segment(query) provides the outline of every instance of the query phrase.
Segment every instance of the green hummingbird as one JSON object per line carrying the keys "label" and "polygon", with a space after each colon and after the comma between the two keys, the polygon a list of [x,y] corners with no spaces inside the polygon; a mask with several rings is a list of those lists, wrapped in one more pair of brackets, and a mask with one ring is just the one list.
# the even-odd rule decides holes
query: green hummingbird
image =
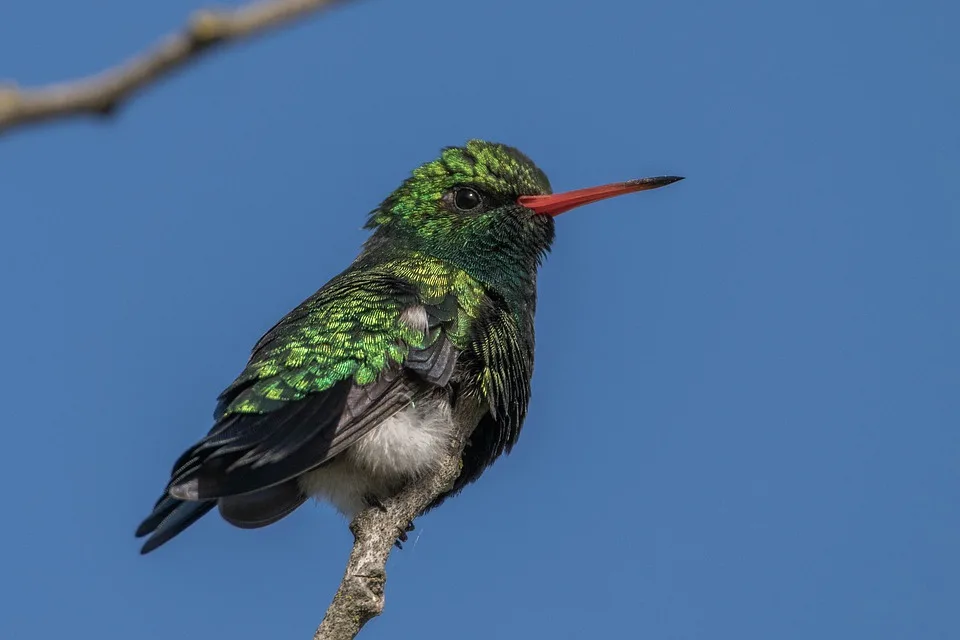
{"label": "green hummingbird", "polygon": [[152,512],[136,530],[137,537],[149,535],[140,553],[148,553],[171,539],[217,506],[225,521],[242,528],[257,528],[279,521],[311,497],[327,500],[348,518],[397,494],[409,482],[429,472],[444,453],[454,424],[473,429],[462,457],[462,470],[451,491],[434,502],[432,508],[473,481],[517,442],[529,403],[534,360],[534,321],[537,271],[555,238],[555,216],[576,207],[622,194],[661,187],[682,179],[674,176],[647,178],[554,194],[547,177],[524,153],[503,144],[472,140],[464,146],[445,148],[438,158],[422,165],[370,214],[366,227],[373,231],[355,261],[277,323],[255,345],[245,369],[219,396],[211,431],[176,460],[168,483]]}

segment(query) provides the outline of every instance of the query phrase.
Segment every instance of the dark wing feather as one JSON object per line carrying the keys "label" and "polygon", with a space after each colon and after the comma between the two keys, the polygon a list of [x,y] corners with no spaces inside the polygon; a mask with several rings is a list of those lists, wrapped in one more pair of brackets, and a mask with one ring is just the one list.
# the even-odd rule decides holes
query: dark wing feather
{"label": "dark wing feather", "polygon": [[430,395],[435,388],[447,386],[453,374],[459,352],[446,335],[438,331],[432,344],[422,349],[411,349],[402,366],[389,369],[373,384],[352,387],[347,400],[347,405],[334,435],[326,461],[347,449],[372,428],[395,414],[410,404]]}
{"label": "dark wing feather", "polygon": [[[267,414],[233,414],[226,419],[239,424],[234,427],[244,436],[235,438],[227,445],[209,447],[204,439],[184,456],[189,460],[172,478],[168,490],[171,496],[184,500],[207,500],[251,492],[278,484],[295,477],[315,466],[326,457],[353,383],[345,379],[325,391],[285,405]],[[254,423],[254,427],[247,427],[244,422]]]}
{"label": "dark wing feather", "polygon": [[[330,340],[314,326],[308,332],[296,324],[323,319],[323,307],[307,301],[267,333],[258,343],[247,370],[221,395],[217,422],[208,435],[177,459],[165,495],[137,531],[138,536],[154,534],[144,547],[148,551],[167,541],[212,508],[218,500],[225,519],[239,526],[261,526],[280,519],[304,501],[294,478],[336,456],[373,427],[436,387],[448,384],[458,355],[443,327],[457,318],[456,298],[449,296],[425,308],[428,325],[415,332],[405,326],[395,328],[396,338],[377,336],[386,351],[399,344],[403,352],[402,364],[391,364],[384,354],[367,354],[373,361],[387,364],[372,381],[361,383],[356,379],[363,364],[344,359],[327,362],[328,369],[303,372],[273,364],[285,357],[316,369],[318,357],[290,358],[290,346]],[[396,287],[396,281],[387,279],[389,286],[372,289],[389,295],[393,316],[388,305],[365,302],[368,317],[340,314],[332,325],[339,331],[353,318],[359,330],[369,331],[370,319],[397,318],[410,304],[409,291]],[[339,371],[347,374],[318,392],[304,393],[296,386],[305,379],[314,381]],[[356,284],[341,288],[352,295],[372,290],[368,281],[365,289]],[[357,345],[362,337],[350,333],[347,337]],[[238,408],[260,407],[258,413],[233,409]],[[332,347],[321,353],[338,352]]]}
{"label": "dark wing feather", "polygon": [[419,378],[435,386],[446,386],[452,377],[457,360],[458,351],[450,340],[441,335],[435,340],[431,346],[424,349],[411,350],[404,362],[404,368],[417,374]]}
{"label": "dark wing feather", "polygon": [[267,414],[234,414],[226,418],[225,423],[181,457],[179,469],[175,469],[169,488],[170,495],[183,500],[207,500],[257,491],[293,478],[335,457],[376,425],[430,392],[431,388],[447,385],[452,375],[458,352],[439,326],[432,329],[428,326],[430,346],[409,349],[402,366],[390,366],[372,383],[360,386],[346,379],[325,391],[294,402],[290,402]]}

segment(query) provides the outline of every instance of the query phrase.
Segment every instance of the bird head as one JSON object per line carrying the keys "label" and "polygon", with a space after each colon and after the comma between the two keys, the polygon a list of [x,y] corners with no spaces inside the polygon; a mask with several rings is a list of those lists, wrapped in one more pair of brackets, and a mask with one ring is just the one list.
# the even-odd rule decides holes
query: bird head
{"label": "bird head", "polygon": [[465,146],[444,148],[439,157],[418,167],[407,180],[371,213],[367,227],[376,230],[367,245],[365,253],[419,252],[454,264],[479,280],[505,293],[518,288],[526,290],[535,284],[536,271],[555,238],[555,217],[576,207],[623,194],[665,186],[682,178],[672,176],[640,179],[554,194],[547,176],[525,155],[511,146],[471,139]]}

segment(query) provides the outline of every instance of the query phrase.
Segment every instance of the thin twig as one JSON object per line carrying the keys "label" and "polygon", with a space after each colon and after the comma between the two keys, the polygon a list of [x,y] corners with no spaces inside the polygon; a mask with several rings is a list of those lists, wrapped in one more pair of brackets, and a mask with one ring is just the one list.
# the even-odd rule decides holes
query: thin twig
{"label": "thin twig", "polygon": [[313,640],[349,640],[355,637],[367,622],[381,613],[384,607],[385,567],[398,534],[437,498],[452,487],[461,470],[461,457],[468,432],[454,434],[448,454],[432,474],[409,486],[396,497],[386,502],[383,509],[370,508],[357,515],[350,527],[355,540],[342,581]]}
{"label": "thin twig", "polygon": [[152,83],[193,61],[220,45],[241,40],[301,19],[312,13],[328,8],[342,0],[263,0],[232,10],[204,10],[196,12],[180,32],[168,36],[148,50],[113,68],[91,77],[35,89],[21,89],[15,86],[0,86],[0,135],[12,129],[26,125],[69,116],[110,116],[119,105]]}

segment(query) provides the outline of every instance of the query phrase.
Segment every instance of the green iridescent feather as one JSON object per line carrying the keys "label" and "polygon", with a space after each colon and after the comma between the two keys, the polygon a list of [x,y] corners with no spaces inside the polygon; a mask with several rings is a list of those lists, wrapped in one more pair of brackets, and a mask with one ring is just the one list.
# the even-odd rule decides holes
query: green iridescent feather
{"label": "green iridescent feather", "polygon": [[410,348],[429,347],[427,334],[402,321],[401,316],[406,308],[419,304],[437,304],[451,294],[456,298],[458,306],[457,320],[446,336],[460,349],[466,346],[472,321],[476,318],[484,293],[479,283],[462,270],[431,257],[415,254],[404,258],[392,260],[371,269],[351,269],[338,276],[293,311],[265,335],[256,346],[246,368],[222,395],[217,418],[236,413],[266,413],[282,405],[328,389],[337,382],[350,378],[358,385],[370,384],[391,364],[402,364]]}

